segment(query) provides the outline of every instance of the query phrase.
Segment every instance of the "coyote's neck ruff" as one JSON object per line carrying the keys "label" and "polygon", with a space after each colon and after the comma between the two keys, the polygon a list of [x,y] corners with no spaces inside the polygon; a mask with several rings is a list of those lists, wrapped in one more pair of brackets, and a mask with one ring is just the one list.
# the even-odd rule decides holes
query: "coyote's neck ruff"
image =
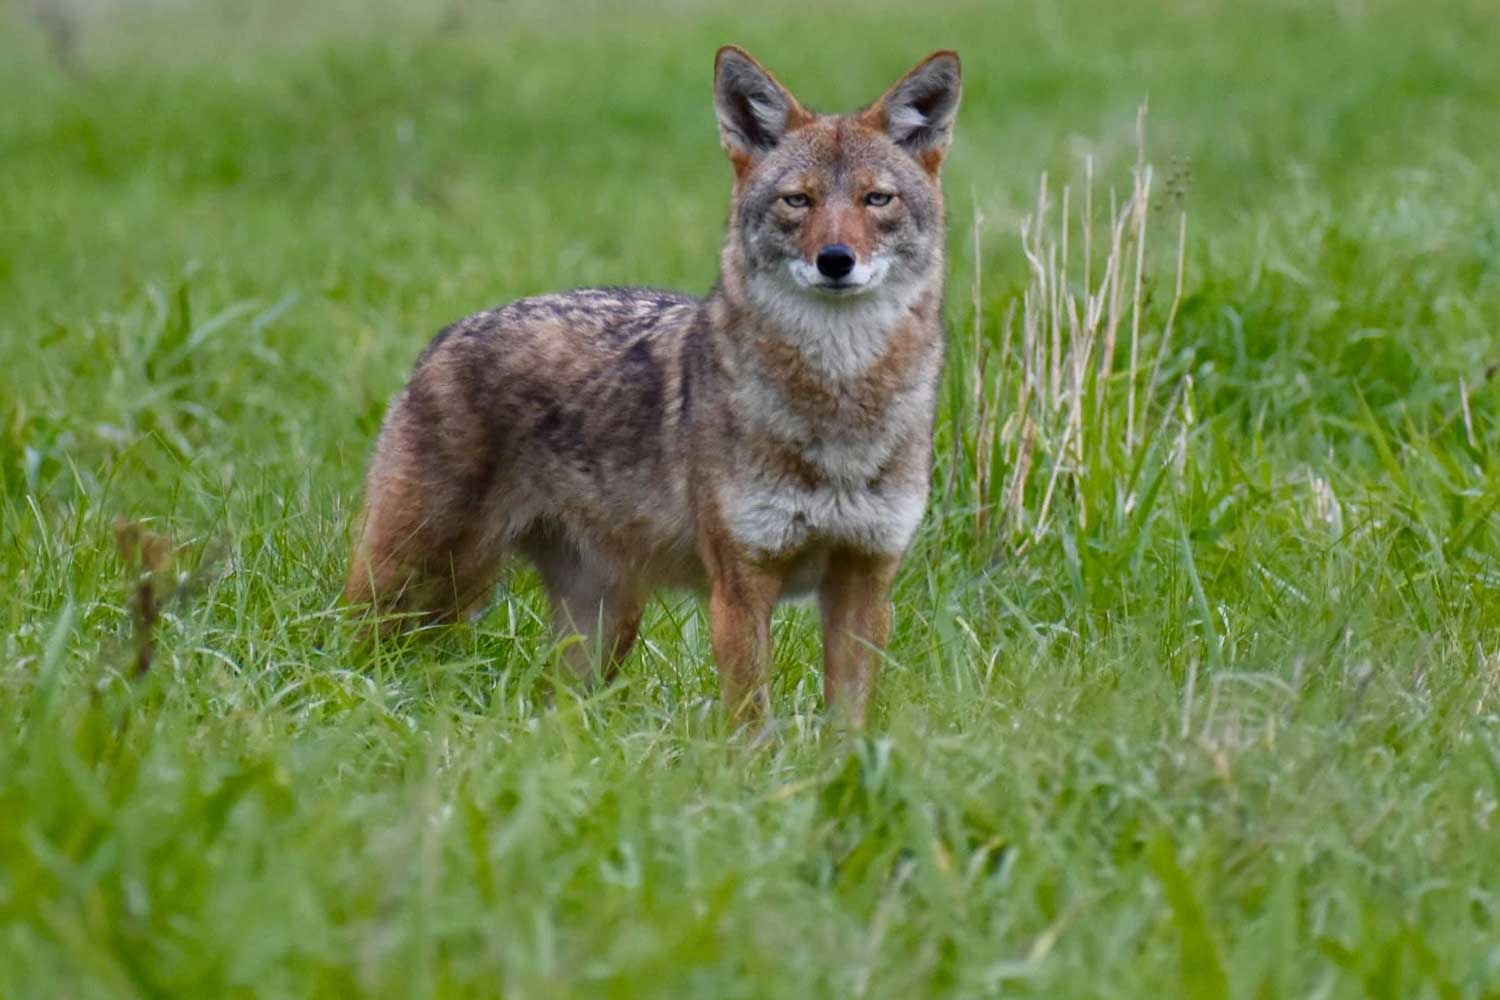
{"label": "coyote's neck ruff", "polygon": [[724,704],[735,715],[767,712],[771,608],[783,596],[816,591],[825,627],[825,696],[853,723],[862,721],[879,653],[890,633],[890,584],[923,514],[930,476],[932,428],[943,355],[944,212],[939,177],[960,95],[958,57],[941,51],[920,64],[870,107],[848,116],[815,116],[745,52],[726,47],[716,61],[715,107],[736,180],[718,285],[706,299],[639,289],[592,289],[528,299],[469,317],[438,334],[390,409],[370,468],[364,527],[346,589],[349,600],[443,616],[459,615],[483,599],[510,550],[533,561],[546,585],[560,631],[583,633],[588,642],[571,646],[571,663],[584,674],[613,669],[633,645],[645,597],[656,587],[686,585],[708,590]]}

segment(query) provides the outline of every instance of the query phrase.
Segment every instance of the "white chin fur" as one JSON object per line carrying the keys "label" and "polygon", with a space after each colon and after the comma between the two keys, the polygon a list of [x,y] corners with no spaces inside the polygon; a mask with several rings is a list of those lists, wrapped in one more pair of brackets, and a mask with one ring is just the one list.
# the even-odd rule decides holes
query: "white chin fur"
{"label": "white chin fur", "polygon": [[790,261],[785,270],[779,268],[752,275],[748,283],[752,303],[770,320],[784,339],[797,347],[812,367],[833,378],[848,378],[865,371],[883,355],[893,332],[922,291],[922,283],[887,281],[891,266],[889,259],[877,258],[869,264],[858,266],[849,279],[859,278],[863,282],[839,293],[820,286],[824,283],[814,268],[799,260]]}
{"label": "white chin fur", "polygon": [[796,284],[831,297],[848,297],[858,295],[880,285],[889,271],[891,261],[884,257],[877,257],[866,263],[857,263],[851,272],[835,287],[817,270],[816,266],[799,258],[788,260],[788,271]]}

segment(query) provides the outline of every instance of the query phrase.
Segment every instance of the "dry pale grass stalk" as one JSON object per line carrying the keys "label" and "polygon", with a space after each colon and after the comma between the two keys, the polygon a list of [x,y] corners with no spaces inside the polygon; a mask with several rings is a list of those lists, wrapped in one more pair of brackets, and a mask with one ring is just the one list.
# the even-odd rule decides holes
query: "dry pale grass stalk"
{"label": "dry pale grass stalk", "polygon": [[1471,448],[1478,449],[1478,442],[1475,434],[1470,399],[1470,391],[1465,379],[1460,375],[1459,385],[1461,408],[1467,441]]}
{"label": "dry pale grass stalk", "polygon": [[983,216],[975,215],[974,326],[969,370],[973,435],[976,526],[982,533],[991,529],[997,504],[1008,535],[1024,547],[1039,541],[1049,528],[1059,496],[1069,496],[1080,527],[1088,526],[1088,493],[1079,488],[1091,462],[1123,460],[1114,499],[1127,511],[1132,505],[1124,475],[1166,422],[1190,420],[1191,408],[1179,384],[1153,416],[1153,404],[1183,292],[1187,228],[1185,212],[1178,221],[1175,294],[1160,330],[1150,329],[1148,237],[1153,171],[1146,159],[1145,129],[1146,109],[1143,104],[1137,119],[1138,154],[1130,194],[1123,202],[1111,188],[1104,232],[1097,233],[1093,158],[1085,160],[1085,181],[1081,200],[1065,185],[1058,213],[1053,210],[1048,176],[1042,175],[1035,210],[1021,225],[1021,243],[1029,274],[1028,286],[1019,299],[1019,338],[1015,331],[1017,303],[1013,301],[1000,332],[999,359],[992,357],[994,335],[983,324],[980,251]]}

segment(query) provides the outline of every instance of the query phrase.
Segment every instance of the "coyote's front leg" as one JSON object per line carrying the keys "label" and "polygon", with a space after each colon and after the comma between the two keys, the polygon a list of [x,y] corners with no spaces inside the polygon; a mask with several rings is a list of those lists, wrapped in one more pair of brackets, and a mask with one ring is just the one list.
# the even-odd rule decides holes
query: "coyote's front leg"
{"label": "coyote's front leg", "polygon": [[710,606],[713,646],[718,668],[722,700],[728,718],[733,722],[761,722],[770,718],[770,680],[772,660],[771,616],[782,589],[781,575],[772,569],[741,560],[715,560],[720,564],[714,567]]}
{"label": "coyote's front leg", "polygon": [[856,728],[864,725],[868,702],[892,626],[891,590],[901,557],[844,551],[834,553],[818,593],[823,631],[826,711],[846,724]]}

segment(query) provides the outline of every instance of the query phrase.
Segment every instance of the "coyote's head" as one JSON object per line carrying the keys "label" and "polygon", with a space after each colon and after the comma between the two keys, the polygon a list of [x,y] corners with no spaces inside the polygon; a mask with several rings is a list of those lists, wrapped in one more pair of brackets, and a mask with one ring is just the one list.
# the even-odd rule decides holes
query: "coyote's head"
{"label": "coyote's head", "polygon": [[753,296],[780,309],[836,310],[875,298],[900,301],[908,290],[928,285],[943,259],[944,213],[939,172],[951,138],[961,90],[960,60],[954,51],[940,51],[923,60],[866,109],[842,116],[822,116],[806,110],[788,90],[746,52],[732,45],[718,51],[715,72],[715,106],[722,140],[737,176],[725,266],[741,274]]}

